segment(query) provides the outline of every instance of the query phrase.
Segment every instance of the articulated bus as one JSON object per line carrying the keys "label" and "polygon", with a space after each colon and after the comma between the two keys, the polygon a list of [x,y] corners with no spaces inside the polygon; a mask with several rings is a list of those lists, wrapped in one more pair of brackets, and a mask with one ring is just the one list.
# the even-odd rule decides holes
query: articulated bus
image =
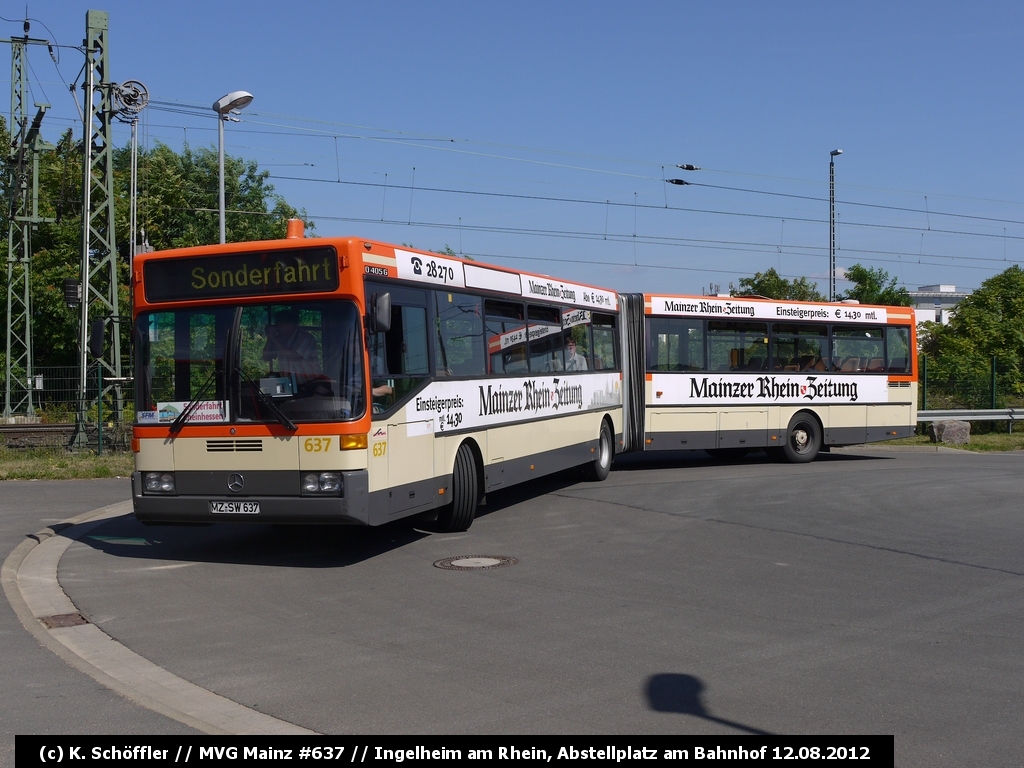
{"label": "articulated bus", "polygon": [[624,329],[626,412],[622,449],[631,450],[675,450],[702,449],[727,458],[740,456],[750,450],[765,449],[770,456],[799,463],[812,461],[822,449],[905,437],[915,433],[917,415],[916,327],[913,309],[844,303],[787,302],[754,298],[623,294],[620,298]]}
{"label": "articulated bus", "polygon": [[132,273],[136,395],[134,507],[138,520],[150,524],[244,522],[379,525],[412,515],[435,516],[442,531],[468,529],[486,492],[576,466],[593,480],[607,477],[615,452],[701,449],[729,458],[757,449],[794,462],[812,461],[822,449],[911,435],[916,425],[916,338],[913,312],[909,308],[751,299],[628,294],[364,239],[304,238],[300,221],[292,221],[287,239],[147,253],[136,257]]}
{"label": "articulated bus", "polygon": [[292,221],[287,239],[147,253],[136,257],[132,273],[136,393],[134,510],[144,523],[206,523],[222,521],[380,525],[407,516],[435,513],[442,530],[465,530],[485,492],[575,466],[596,480],[607,476],[622,429],[622,379],[618,295],[613,291],[362,239],[304,238],[300,221]]}

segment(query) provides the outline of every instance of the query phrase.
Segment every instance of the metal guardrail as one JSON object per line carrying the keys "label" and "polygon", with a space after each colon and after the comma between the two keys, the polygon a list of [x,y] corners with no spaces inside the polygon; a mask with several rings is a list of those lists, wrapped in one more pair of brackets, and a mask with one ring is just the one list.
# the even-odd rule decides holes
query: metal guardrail
{"label": "metal guardrail", "polygon": [[976,421],[1024,421],[1024,408],[1007,408],[1003,409],[973,410],[938,410],[918,411],[917,422],[931,422],[947,420]]}

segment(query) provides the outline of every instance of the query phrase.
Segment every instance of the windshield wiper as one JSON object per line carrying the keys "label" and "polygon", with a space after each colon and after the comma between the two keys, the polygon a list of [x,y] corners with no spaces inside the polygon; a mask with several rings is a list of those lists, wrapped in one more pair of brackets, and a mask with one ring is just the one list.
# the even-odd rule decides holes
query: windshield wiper
{"label": "windshield wiper", "polygon": [[281,424],[291,431],[296,431],[297,427],[278,407],[268,395],[260,388],[259,384],[252,379],[242,370],[240,366],[236,366],[235,370],[242,380],[249,385],[256,396],[259,400]]}
{"label": "windshield wiper", "polygon": [[215,367],[208,376],[199,389],[194,397],[187,403],[185,407],[172,423],[169,429],[171,434],[177,434],[191,417],[206,395],[211,385],[216,379],[217,371]]}

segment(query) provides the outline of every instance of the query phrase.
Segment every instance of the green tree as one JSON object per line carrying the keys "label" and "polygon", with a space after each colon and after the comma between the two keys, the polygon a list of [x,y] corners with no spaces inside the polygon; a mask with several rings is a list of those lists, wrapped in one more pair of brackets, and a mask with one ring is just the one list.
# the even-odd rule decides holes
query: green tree
{"label": "green tree", "polygon": [[[40,157],[39,182],[40,215],[56,219],[32,232],[32,291],[34,360],[37,366],[76,365],[79,317],[64,305],[63,286],[65,278],[80,278],[82,226],[82,145],[68,130],[53,149]],[[218,158],[215,148],[185,149],[179,153],[159,143],[152,150],[141,150],[138,159],[138,225],[152,246],[159,249],[213,244],[219,241],[218,187]],[[256,162],[225,156],[226,229],[228,242],[274,239],[284,237],[288,218],[302,218],[310,231],[314,226],[303,211],[298,211],[273,190],[267,171],[261,171]],[[119,256],[120,302],[125,313],[128,307],[128,276],[130,184],[130,149],[122,148],[114,151],[115,239]],[[0,237],[6,238],[10,202],[6,184],[0,194]],[[0,277],[0,312],[6,312],[6,269]],[[6,125],[0,117],[0,143],[8,140]],[[122,350],[129,349],[127,324],[123,325]]]}
{"label": "green tree", "polygon": [[845,278],[854,283],[853,287],[845,292],[839,294],[838,299],[843,300],[856,300],[861,303],[896,306],[912,306],[913,300],[906,288],[897,286],[897,278],[891,277],[884,269],[865,267],[859,264],[855,264],[849,268],[845,270]]}
{"label": "green tree", "polygon": [[[211,148],[190,149],[187,145],[180,154],[159,142],[154,149],[141,153],[138,160],[139,175],[138,220],[150,244],[157,250],[217,243],[219,239],[218,152]],[[256,162],[225,156],[225,226],[228,243],[283,238],[289,218],[301,218],[309,231],[314,228],[304,211],[298,211],[275,192],[267,171],[260,171]],[[130,151],[124,147],[115,152],[114,162],[117,191],[117,230],[124,245],[123,252],[127,254],[129,217]]]}
{"label": "green tree", "polygon": [[950,380],[989,376],[992,357],[998,360],[1001,380],[1017,396],[1024,396],[1024,270],[1015,265],[987,280],[969,296],[960,301],[948,325],[931,327],[931,336],[924,350],[929,354],[930,378],[933,371],[936,377]]}
{"label": "green tree", "polygon": [[757,272],[753,277],[741,278],[739,282],[739,288],[731,291],[733,296],[758,296],[768,298],[784,300],[815,301],[824,301],[825,297],[817,291],[817,284],[812,284],[804,277],[797,278],[791,281],[782,277],[773,267],[764,272]]}

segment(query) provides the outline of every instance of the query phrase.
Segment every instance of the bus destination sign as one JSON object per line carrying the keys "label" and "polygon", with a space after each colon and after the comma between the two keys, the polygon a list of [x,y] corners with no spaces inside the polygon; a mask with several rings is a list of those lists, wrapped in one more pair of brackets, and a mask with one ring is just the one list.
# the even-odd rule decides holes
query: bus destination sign
{"label": "bus destination sign", "polygon": [[339,263],[336,248],[329,246],[261,251],[223,255],[150,261],[145,264],[145,294],[148,302],[156,302],[233,297],[260,296],[331,291],[339,287]]}

